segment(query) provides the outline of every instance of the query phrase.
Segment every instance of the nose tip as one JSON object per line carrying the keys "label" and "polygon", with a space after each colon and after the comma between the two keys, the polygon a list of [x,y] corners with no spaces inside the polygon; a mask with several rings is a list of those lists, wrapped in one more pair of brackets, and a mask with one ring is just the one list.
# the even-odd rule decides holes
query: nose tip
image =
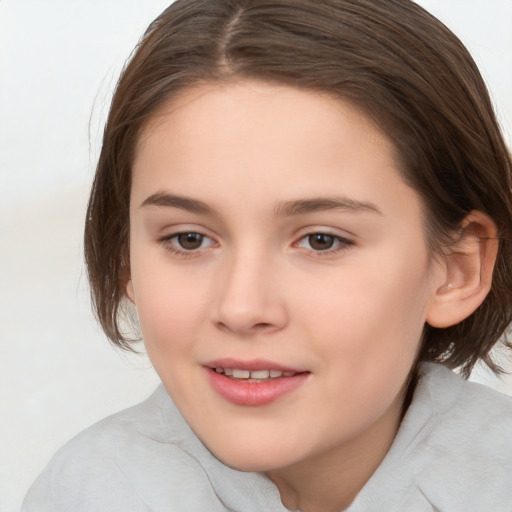
{"label": "nose tip", "polygon": [[264,300],[255,300],[255,296],[258,292],[252,291],[246,291],[243,297],[225,296],[218,309],[215,322],[221,330],[228,331],[240,335],[247,335],[255,333],[266,333],[281,329],[286,323],[284,308],[277,302],[277,298],[270,295],[265,295]]}
{"label": "nose tip", "polygon": [[276,280],[271,278],[269,267],[263,270],[260,263],[253,264],[248,262],[233,266],[223,284],[219,289],[219,295],[217,307],[214,316],[214,322],[219,329],[239,335],[245,336],[258,333],[269,333],[283,328],[287,323],[288,319],[285,305]]}

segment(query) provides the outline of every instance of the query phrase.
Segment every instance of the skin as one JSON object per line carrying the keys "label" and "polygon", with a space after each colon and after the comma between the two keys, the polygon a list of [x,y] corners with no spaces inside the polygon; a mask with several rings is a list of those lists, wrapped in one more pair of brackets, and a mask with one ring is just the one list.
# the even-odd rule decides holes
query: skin
{"label": "skin", "polygon": [[[363,113],[340,100],[291,88],[256,82],[239,82],[223,86],[207,84],[186,91],[164,107],[143,132],[134,162],[130,214],[130,277],[126,292],[135,305],[149,357],[167,390],[198,437],[225,464],[245,471],[265,471],[278,487],[285,507],[309,512],[339,510],[349,505],[385,456],[396,434],[407,379],[417,354],[423,328],[447,279],[446,265],[430,257],[425,242],[421,200],[401,178],[390,141]],[[226,357],[243,360],[266,359],[311,373],[303,385],[270,404],[254,407],[234,405],[215,393],[206,377],[204,363]],[[343,200],[346,207],[326,205],[315,211],[292,211],[289,201],[318,199]],[[208,207],[207,211],[190,211],[190,203],[154,200],[156,194],[169,194],[200,201]],[[200,248],[187,251],[180,246],[179,233],[204,233]],[[318,250],[307,235],[320,232],[336,237],[329,250]]]}

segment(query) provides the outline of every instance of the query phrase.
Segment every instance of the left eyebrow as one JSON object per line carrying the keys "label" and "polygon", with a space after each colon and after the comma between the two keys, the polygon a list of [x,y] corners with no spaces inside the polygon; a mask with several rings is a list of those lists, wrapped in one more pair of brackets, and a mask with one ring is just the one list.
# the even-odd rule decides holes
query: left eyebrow
{"label": "left eyebrow", "polygon": [[370,202],[360,201],[341,197],[321,197],[319,198],[303,199],[284,202],[275,208],[275,214],[278,216],[289,216],[302,215],[322,211],[337,209],[355,212],[363,212],[367,211],[383,215],[377,206]]}

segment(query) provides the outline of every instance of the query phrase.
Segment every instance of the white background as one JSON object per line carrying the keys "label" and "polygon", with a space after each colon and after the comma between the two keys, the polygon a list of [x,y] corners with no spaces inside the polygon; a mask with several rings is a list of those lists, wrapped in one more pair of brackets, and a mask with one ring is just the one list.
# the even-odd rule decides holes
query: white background
{"label": "white background", "polygon": [[[111,90],[124,61],[149,22],[169,3],[163,0],[0,0],[0,411],[0,511],[18,511],[26,489],[60,445],[88,425],[147,396],[158,382],[145,357],[128,357],[110,347],[91,316],[82,258],[82,235],[84,211],[98,149],[103,120],[108,109]],[[471,50],[488,82],[508,140],[512,143],[512,0],[426,0],[420,1],[458,34]],[[481,374],[478,378],[512,394],[511,380],[500,382]]]}

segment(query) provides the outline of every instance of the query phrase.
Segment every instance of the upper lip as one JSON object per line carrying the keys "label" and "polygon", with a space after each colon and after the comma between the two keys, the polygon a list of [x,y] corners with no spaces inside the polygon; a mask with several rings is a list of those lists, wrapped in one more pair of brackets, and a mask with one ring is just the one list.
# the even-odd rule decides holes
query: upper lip
{"label": "upper lip", "polygon": [[299,373],[304,372],[304,370],[290,367],[275,362],[262,359],[242,360],[231,358],[221,358],[223,359],[218,359],[207,362],[204,366],[215,369],[215,368],[234,369],[253,371],[264,370],[276,370]]}

